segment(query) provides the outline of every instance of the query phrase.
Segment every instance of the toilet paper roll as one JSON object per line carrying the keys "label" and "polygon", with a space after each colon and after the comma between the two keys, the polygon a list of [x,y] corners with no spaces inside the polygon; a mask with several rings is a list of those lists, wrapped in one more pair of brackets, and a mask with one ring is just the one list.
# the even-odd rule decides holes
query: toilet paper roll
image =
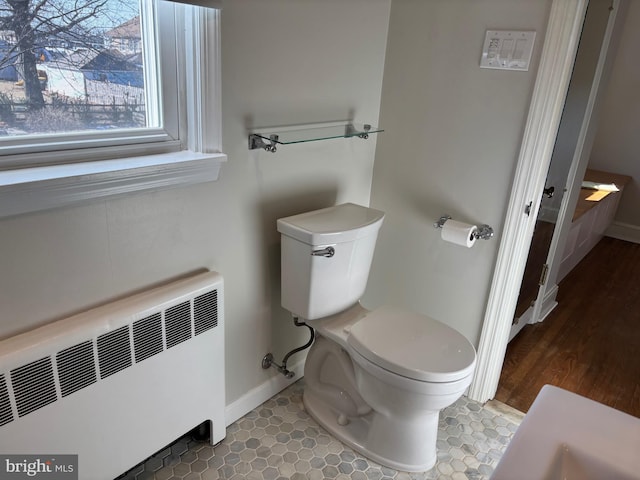
{"label": "toilet paper roll", "polygon": [[476,237],[472,234],[477,230],[477,226],[449,219],[443,225],[441,233],[441,238],[445,241],[469,248],[473,246],[476,241]]}

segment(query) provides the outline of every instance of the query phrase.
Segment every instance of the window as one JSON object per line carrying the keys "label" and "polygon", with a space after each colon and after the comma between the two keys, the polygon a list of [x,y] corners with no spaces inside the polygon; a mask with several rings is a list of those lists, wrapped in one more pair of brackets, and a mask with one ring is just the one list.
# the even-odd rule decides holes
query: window
{"label": "window", "polygon": [[[3,12],[4,41],[0,45],[0,101],[4,107],[0,112],[0,130],[5,144],[9,140],[40,135],[159,126],[159,118],[146,118],[145,104],[158,100],[151,97],[147,99],[151,85],[145,88],[144,71],[157,70],[155,63],[143,50],[139,5],[112,0],[74,4],[47,0],[40,9],[2,0],[0,4]],[[148,28],[153,28],[155,24],[147,22]]]}
{"label": "window", "polygon": [[[110,182],[116,172],[120,172],[125,186],[110,193],[119,193],[180,182],[180,178],[144,181],[158,164],[171,178],[188,168],[190,177],[197,162],[205,169],[225,159],[220,152],[218,20],[217,10],[160,0],[125,1],[121,0],[89,0],[81,3],[64,0],[40,0],[34,8],[31,2],[0,1],[0,205],[11,192],[16,203],[15,184],[21,184],[24,191],[38,189],[50,174],[69,183],[78,182],[68,178],[109,172]],[[110,192],[88,192],[101,182],[96,176],[91,187],[81,186],[87,193],[80,197],[103,196]],[[0,206],[0,216],[39,208],[35,205],[6,211]],[[134,174],[136,186],[126,179]],[[47,173],[37,167],[48,166]],[[48,207],[58,203],[46,201]]]}

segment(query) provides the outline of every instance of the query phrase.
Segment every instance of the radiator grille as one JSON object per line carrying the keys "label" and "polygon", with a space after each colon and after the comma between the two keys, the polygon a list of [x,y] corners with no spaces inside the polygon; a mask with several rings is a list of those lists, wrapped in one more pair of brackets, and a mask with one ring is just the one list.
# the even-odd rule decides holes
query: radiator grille
{"label": "radiator grille", "polygon": [[194,299],[194,325],[195,335],[198,335],[216,326],[218,322],[218,308],[217,289],[199,296]]}
{"label": "radiator grille", "polygon": [[17,368],[11,371],[11,380],[14,392],[19,417],[26,415],[55,401],[57,397],[52,365],[50,357],[46,357]]}
{"label": "radiator grille", "polygon": [[92,341],[88,340],[82,343],[61,351],[56,356],[56,361],[62,398],[90,385],[97,381],[95,367],[95,362]]}
{"label": "radiator grille", "polygon": [[146,359],[163,351],[162,325],[161,318],[161,314],[157,313],[133,323],[133,332],[135,359],[136,363]]}
{"label": "radiator grille", "polygon": [[166,332],[167,348],[170,348],[191,338],[191,310],[190,301],[187,301],[166,310],[165,315],[165,324]]}
{"label": "radiator grille", "polygon": [[13,419],[11,408],[10,400],[7,388],[5,376],[0,373],[0,426],[4,425],[12,421]]}
{"label": "radiator grille", "polygon": [[98,355],[100,370],[100,375],[102,379],[114,374],[132,365],[129,332],[129,326],[126,325],[111,332],[102,335],[97,338]]}
{"label": "radiator grille", "polygon": [[[133,357],[137,363],[163,352],[164,348],[170,348],[192,338],[192,330],[198,335],[218,326],[218,290],[213,290],[196,297],[99,336],[94,340],[90,339],[4,373],[0,371],[0,427],[15,420],[12,408],[12,394],[19,418],[58,400],[56,389],[56,379],[59,385],[61,399],[133,365],[131,342],[133,337]],[[96,349],[99,375],[96,366]],[[55,358],[56,370],[52,367]],[[162,324],[164,312],[164,331]],[[8,386],[11,381],[12,392]]]}

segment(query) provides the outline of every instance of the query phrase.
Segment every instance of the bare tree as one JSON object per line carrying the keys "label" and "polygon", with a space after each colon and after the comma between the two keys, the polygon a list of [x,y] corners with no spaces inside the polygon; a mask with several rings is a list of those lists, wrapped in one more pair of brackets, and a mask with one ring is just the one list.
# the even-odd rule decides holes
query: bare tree
{"label": "bare tree", "polygon": [[0,30],[13,32],[15,36],[15,41],[5,58],[21,66],[21,73],[23,77],[25,89],[25,95],[30,108],[36,109],[44,107],[44,101],[37,70],[37,54],[52,38],[76,36],[80,37],[88,33],[83,23],[96,18],[105,8],[109,0],[0,0]]}

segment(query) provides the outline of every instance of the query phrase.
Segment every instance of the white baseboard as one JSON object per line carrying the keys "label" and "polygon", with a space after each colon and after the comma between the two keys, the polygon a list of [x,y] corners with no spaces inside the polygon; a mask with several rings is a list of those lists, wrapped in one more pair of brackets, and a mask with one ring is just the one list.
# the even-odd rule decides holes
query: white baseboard
{"label": "white baseboard", "polygon": [[295,372],[295,376],[291,379],[284,378],[284,375],[275,375],[270,377],[264,382],[251,390],[232,403],[226,406],[225,411],[225,416],[226,426],[230,425],[293,383],[303,377],[304,369],[304,359],[294,365],[291,370]]}
{"label": "white baseboard", "polygon": [[622,240],[640,244],[640,226],[614,221],[612,225],[606,230],[605,234],[606,236]]}

